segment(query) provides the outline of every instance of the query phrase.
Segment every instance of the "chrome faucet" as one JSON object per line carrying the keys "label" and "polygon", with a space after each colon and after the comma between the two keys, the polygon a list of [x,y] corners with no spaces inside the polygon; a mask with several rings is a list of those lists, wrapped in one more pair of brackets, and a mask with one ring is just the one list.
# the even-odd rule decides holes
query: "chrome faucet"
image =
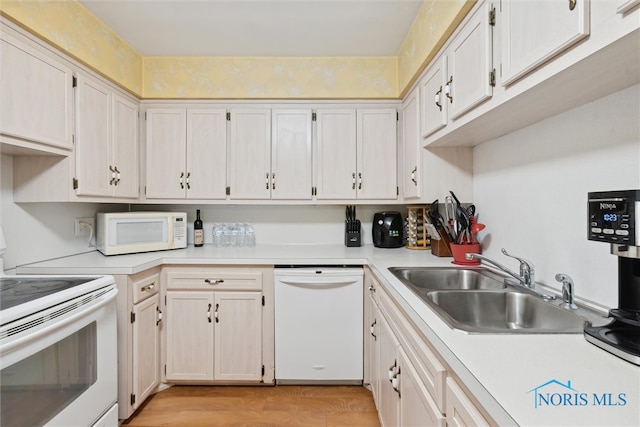
{"label": "chrome faucet", "polygon": [[467,253],[465,257],[468,260],[472,260],[475,258],[479,260],[493,265],[517,280],[518,284],[526,287],[530,289],[535,289],[535,273],[533,264],[521,258],[511,255],[502,247],[501,252],[505,255],[520,261],[520,274],[518,274],[497,262],[482,255],[473,253]]}
{"label": "chrome faucet", "polygon": [[570,310],[576,310],[580,308],[574,303],[574,284],[571,278],[567,275],[563,273],[559,273],[555,275],[555,280],[562,283],[562,297],[563,301],[560,305],[560,307]]}

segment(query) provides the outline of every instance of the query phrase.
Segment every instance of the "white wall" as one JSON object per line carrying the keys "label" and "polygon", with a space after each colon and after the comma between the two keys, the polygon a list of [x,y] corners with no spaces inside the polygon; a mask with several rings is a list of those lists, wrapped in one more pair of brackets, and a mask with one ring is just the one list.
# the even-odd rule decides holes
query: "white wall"
{"label": "white wall", "polygon": [[[249,223],[255,228],[257,244],[272,244],[276,243],[293,244],[344,244],[344,232],[345,206],[329,205],[318,205],[314,206],[304,205],[279,206],[271,205],[262,206],[240,205],[153,205],[134,205],[131,210],[142,210],[149,209],[181,211],[187,212],[189,231],[188,243],[192,244],[192,229],[197,209],[201,209],[201,218],[204,224],[205,238],[205,244],[212,244],[212,226],[218,222],[244,222]],[[406,209],[402,206],[367,205],[356,207],[357,218],[362,221],[362,244],[372,244],[371,228],[374,213],[380,211],[399,211],[406,217]]]}
{"label": "white wall", "polygon": [[617,307],[617,258],[609,253],[609,244],[587,241],[587,192],[594,191],[640,188],[640,86],[636,85],[630,88],[475,147],[474,152],[474,199],[479,215],[479,221],[487,225],[486,231],[481,235],[484,253],[505,264],[517,268],[517,262],[508,259],[499,252],[502,247],[535,263],[538,280],[559,289],[554,277],[557,272],[567,273],[575,280],[577,296],[612,307]]}

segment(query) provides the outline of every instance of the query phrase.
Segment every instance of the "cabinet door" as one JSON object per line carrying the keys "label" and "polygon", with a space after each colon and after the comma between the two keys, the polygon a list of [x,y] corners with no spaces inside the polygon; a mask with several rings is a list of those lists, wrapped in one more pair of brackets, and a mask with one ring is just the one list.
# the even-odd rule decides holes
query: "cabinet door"
{"label": "cabinet door", "polygon": [[502,1],[501,23],[502,27],[501,39],[502,77],[502,85],[508,85],[532,70],[570,47],[589,34],[589,0],[561,1],[536,0],[520,1]]}
{"label": "cabinet door", "polygon": [[397,199],[397,111],[393,109],[369,109],[367,110],[358,110],[357,116],[357,199],[393,200]]}
{"label": "cabinet door", "polygon": [[110,122],[111,118],[111,91],[107,86],[85,75],[79,75],[77,81],[77,105],[76,118],[77,136],[75,152],[76,156],[76,177],[78,181],[77,195],[108,196],[112,195],[113,187],[116,177],[110,170],[113,166],[110,146],[111,134]]}
{"label": "cabinet door", "polygon": [[421,198],[421,157],[420,116],[419,94],[421,89],[417,87],[406,99],[403,105],[403,113],[402,118],[403,122],[402,143],[402,169],[400,179],[401,188],[404,199]]}
{"label": "cabinet door", "polygon": [[201,199],[224,199],[226,195],[226,161],[227,157],[226,140],[226,109],[187,109],[187,135],[186,139],[187,161],[185,183],[188,198]]}
{"label": "cabinet door", "polygon": [[262,376],[262,292],[216,292],[214,299],[215,336],[214,373],[215,380],[231,380],[260,381]]}
{"label": "cabinet door", "polygon": [[400,347],[399,352],[399,364],[401,371],[399,377],[400,398],[399,403],[399,408],[400,426],[407,427],[445,427],[446,420],[431,397],[429,392],[425,387],[411,362],[404,351]]}
{"label": "cabinet door", "polygon": [[296,110],[272,110],[271,164],[272,184],[271,198],[281,200],[304,199],[308,200],[312,198],[311,190],[312,184],[311,180],[312,176],[311,127],[312,113],[310,109],[300,109]]}
{"label": "cabinet door", "polygon": [[151,108],[146,111],[146,197],[163,199],[184,198],[186,189],[186,109],[176,109]]}
{"label": "cabinet door", "polygon": [[186,291],[167,291],[166,336],[166,380],[213,380],[213,340],[214,332],[213,313],[214,301],[212,292]]}
{"label": "cabinet door", "polygon": [[377,409],[383,426],[388,427],[399,426],[399,405],[398,401],[399,397],[398,391],[393,387],[390,377],[393,373],[397,372],[399,362],[397,356],[399,344],[385,317],[379,312],[377,317],[378,335],[378,349],[379,353],[378,362],[379,383],[378,392],[378,402]]}
{"label": "cabinet door", "polygon": [[316,111],[317,117],[317,141],[316,148],[317,174],[316,179],[317,199],[339,199],[348,200],[356,198],[356,158],[357,154],[356,133],[356,109],[342,109],[336,110],[328,109]]}
{"label": "cabinet door", "polygon": [[113,195],[117,197],[124,197],[137,198],[139,195],[139,189],[138,146],[138,124],[139,118],[138,114],[139,110],[137,105],[116,93],[112,93],[112,123],[111,127],[112,165],[116,170],[117,176],[117,180],[114,184],[113,189]]}
{"label": "cabinet door", "polygon": [[447,426],[455,427],[478,426],[486,426],[495,425],[495,423],[491,423],[482,415],[478,409],[462,389],[452,377],[446,379],[447,388],[446,401],[446,422]]}
{"label": "cabinet door", "polygon": [[157,294],[133,306],[133,311],[135,318],[133,325],[133,347],[132,351],[133,359],[133,393],[135,400],[132,409],[136,408],[147,398],[160,382],[159,371],[159,300],[160,296]]}
{"label": "cabinet door", "polygon": [[380,380],[379,365],[378,357],[379,357],[378,343],[379,327],[377,323],[378,312],[378,308],[372,295],[368,295],[366,296],[369,306],[369,313],[367,325],[368,330],[365,331],[365,337],[367,337],[368,362],[369,372],[368,374],[370,387],[375,401],[377,401]]}
{"label": "cabinet door", "polygon": [[443,127],[447,124],[447,110],[449,101],[445,93],[445,89],[447,74],[447,55],[442,55],[440,58],[436,59],[427,71],[423,79],[420,84],[420,114],[421,137],[425,138]]}
{"label": "cabinet door", "polygon": [[449,80],[448,87],[451,98],[449,108],[450,118],[455,119],[492,96],[492,89],[490,75],[492,68],[492,33],[489,21],[489,13],[491,6],[488,2],[478,9],[474,15],[467,21],[452,42],[449,52]]}
{"label": "cabinet door", "polygon": [[230,150],[230,162],[229,166],[231,199],[246,199],[257,200],[270,198],[272,181],[270,159],[271,148],[270,147],[271,126],[270,109],[239,109],[231,111]]}
{"label": "cabinet door", "polygon": [[72,149],[73,121],[73,77],[71,68],[62,62],[44,53],[27,43],[9,35],[3,26],[0,45],[0,102],[0,132],[6,135],[68,149]]}

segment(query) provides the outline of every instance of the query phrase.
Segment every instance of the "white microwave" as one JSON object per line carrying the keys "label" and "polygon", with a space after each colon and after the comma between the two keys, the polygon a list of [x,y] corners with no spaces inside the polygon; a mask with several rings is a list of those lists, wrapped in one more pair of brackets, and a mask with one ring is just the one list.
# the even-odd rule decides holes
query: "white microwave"
{"label": "white microwave", "polygon": [[114,255],[184,248],[187,246],[187,218],[185,212],[142,212],[102,213],[98,212],[96,220],[96,248],[105,255]]}

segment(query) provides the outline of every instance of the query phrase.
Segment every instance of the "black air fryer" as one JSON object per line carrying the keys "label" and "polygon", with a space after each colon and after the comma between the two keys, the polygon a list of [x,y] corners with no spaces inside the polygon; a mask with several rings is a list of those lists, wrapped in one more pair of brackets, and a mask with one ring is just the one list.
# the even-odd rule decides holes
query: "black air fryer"
{"label": "black air fryer", "polygon": [[401,214],[398,212],[378,212],[374,214],[372,230],[373,243],[375,247],[384,248],[397,248],[403,246],[403,222]]}

